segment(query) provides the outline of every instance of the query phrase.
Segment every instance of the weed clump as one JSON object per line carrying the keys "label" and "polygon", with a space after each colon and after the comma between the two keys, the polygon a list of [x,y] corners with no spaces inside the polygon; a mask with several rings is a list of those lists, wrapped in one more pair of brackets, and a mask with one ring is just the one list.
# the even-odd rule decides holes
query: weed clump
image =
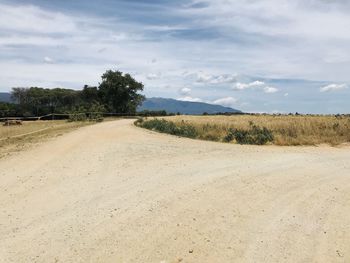
{"label": "weed clump", "polygon": [[143,119],[139,119],[134,123],[138,126],[151,130],[157,131],[163,133],[168,133],[168,134],[180,136],[190,138],[195,138],[199,135],[198,134],[196,130],[192,125],[184,123],[177,125],[173,122],[162,119],[153,119],[144,121]]}
{"label": "weed clump", "polygon": [[265,127],[262,128],[252,123],[250,123],[250,129],[247,130],[230,128],[228,131],[227,135],[222,139],[226,142],[230,142],[234,140],[238,143],[241,144],[261,145],[265,145],[269,142],[273,142],[274,138],[272,131],[271,131]]}

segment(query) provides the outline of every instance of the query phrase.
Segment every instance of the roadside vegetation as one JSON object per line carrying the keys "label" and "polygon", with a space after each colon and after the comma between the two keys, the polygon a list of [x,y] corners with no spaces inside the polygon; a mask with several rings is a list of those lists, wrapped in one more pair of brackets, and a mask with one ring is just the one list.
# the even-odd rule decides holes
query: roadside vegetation
{"label": "roadside vegetation", "polygon": [[196,130],[193,126],[189,124],[181,123],[176,124],[173,122],[162,119],[152,119],[145,121],[141,118],[134,123],[139,126],[150,130],[154,130],[163,133],[168,133],[168,134],[180,136],[190,138],[194,138],[198,137],[198,134]]}
{"label": "roadside vegetation", "polygon": [[[283,146],[311,145],[328,144],[333,146],[350,142],[350,117],[345,115],[333,116],[308,116],[296,115],[292,116],[282,115],[235,115],[233,116],[179,116],[165,117],[161,119],[148,119],[136,122],[138,126],[153,130],[181,136],[181,134],[175,134],[176,129],[182,127],[186,127],[192,131],[191,136],[185,136],[187,137],[206,140],[242,144],[254,144],[258,145],[273,144]],[[162,126],[171,127],[166,129]]]}

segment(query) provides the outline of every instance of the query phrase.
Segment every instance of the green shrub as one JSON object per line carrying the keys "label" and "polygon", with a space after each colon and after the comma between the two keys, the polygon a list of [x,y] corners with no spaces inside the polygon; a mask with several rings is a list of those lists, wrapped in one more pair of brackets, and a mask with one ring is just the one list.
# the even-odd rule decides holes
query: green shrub
{"label": "green shrub", "polygon": [[69,114],[69,118],[68,121],[71,122],[82,121],[86,121],[87,119],[87,115],[84,113],[73,113]]}
{"label": "green shrub", "polygon": [[138,117],[139,116],[145,117],[149,117],[154,116],[154,117],[159,116],[167,116],[168,114],[167,112],[163,110],[159,111],[155,111],[143,110],[145,111],[137,112]]}
{"label": "green shrub", "polygon": [[235,138],[234,131],[235,130],[231,128],[227,133],[227,134],[223,139],[224,142],[230,142],[234,140]]}
{"label": "green shrub", "polygon": [[89,121],[94,121],[99,122],[103,121],[103,114],[106,110],[104,106],[98,103],[93,103],[95,104],[90,105],[88,117]]}
{"label": "green shrub", "polygon": [[138,117],[136,121],[133,123],[137,126],[141,126],[142,122],[143,124],[144,118],[142,117]]}
{"label": "green shrub", "polygon": [[69,112],[69,117],[68,121],[70,122],[79,121],[94,121],[99,122],[103,121],[103,114],[105,110],[104,106],[98,103],[94,103],[90,105],[85,107],[82,106],[78,107],[73,110]]}
{"label": "green shrub", "polygon": [[157,131],[163,133],[167,133],[172,135],[183,136],[181,137],[195,138],[199,135],[195,128],[191,125],[183,123],[177,126],[175,123],[162,119],[161,120],[157,119],[148,120],[144,121],[143,119],[140,119],[135,122],[136,125],[151,130]]}
{"label": "green shrub", "polygon": [[237,129],[230,128],[227,134],[224,138],[225,143],[226,142],[230,142],[234,140],[238,143],[241,144],[248,144],[263,145],[274,140],[274,137],[271,131],[265,127],[262,128],[252,123],[250,123],[250,128],[249,130]]}
{"label": "green shrub", "polygon": [[87,120],[91,121],[102,122],[104,119],[102,114],[98,112],[93,112],[89,114],[89,119]]}

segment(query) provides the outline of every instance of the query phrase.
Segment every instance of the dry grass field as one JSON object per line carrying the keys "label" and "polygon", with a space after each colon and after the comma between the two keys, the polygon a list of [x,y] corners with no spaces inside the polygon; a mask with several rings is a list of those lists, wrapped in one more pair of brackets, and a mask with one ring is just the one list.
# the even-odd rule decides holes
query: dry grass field
{"label": "dry grass field", "polygon": [[222,141],[230,128],[239,129],[249,129],[250,123],[270,129],[274,136],[274,144],[279,145],[313,145],[324,144],[337,145],[350,142],[350,117],[344,116],[337,117],[335,116],[284,116],[262,115],[239,115],[235,116],[174,116],[164,118],[179,124],[186,123],[194,126],[198,132],[199,138],[217,141]]}
{"label": "dry grass field", "polygon": [[0,158],[12,152],[20,150],[32,144],[48,138],[59,136],[64,133],[72,130],[89,124],[89,122],[68,122],[64,120],[57,120],[55,121],[25,121],[22,125],[14,126],[3,126],[3,123],[0,123]]}

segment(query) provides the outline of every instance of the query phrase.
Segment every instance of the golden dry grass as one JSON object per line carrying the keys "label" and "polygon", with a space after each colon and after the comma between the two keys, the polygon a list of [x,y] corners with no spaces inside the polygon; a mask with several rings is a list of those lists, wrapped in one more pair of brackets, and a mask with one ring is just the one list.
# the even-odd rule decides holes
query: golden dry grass
{"label": "golden dry grass", "polygon": [[339,117],[331,116],[284,116],[262,115],[238,115],[234,116],[179,116],[165,117],[165,119],[170,120],[178,124],[184,122],[195,126],[201,138],[210,140],[221,141],[227,133],[229,128],[244,129],[249,129],[250,122],[262,127],[265,127],[272,131],[274,136],[274,144],[279,145],[313,145],[324,144],[337,145],[350,142],[350,117],[344,116]]}
{"label": "golden dry grass", "polygon": [[33,144],[49,138],[58,136],[64,133],[83,126],[90,124],[92,123],[87,122],[68,122],[64,120],[58,120],[54,121],[25,121],[22,125],[14,126],[3,126],[3,123],[0,123],[0,157],[16,151],[20,150]]}

